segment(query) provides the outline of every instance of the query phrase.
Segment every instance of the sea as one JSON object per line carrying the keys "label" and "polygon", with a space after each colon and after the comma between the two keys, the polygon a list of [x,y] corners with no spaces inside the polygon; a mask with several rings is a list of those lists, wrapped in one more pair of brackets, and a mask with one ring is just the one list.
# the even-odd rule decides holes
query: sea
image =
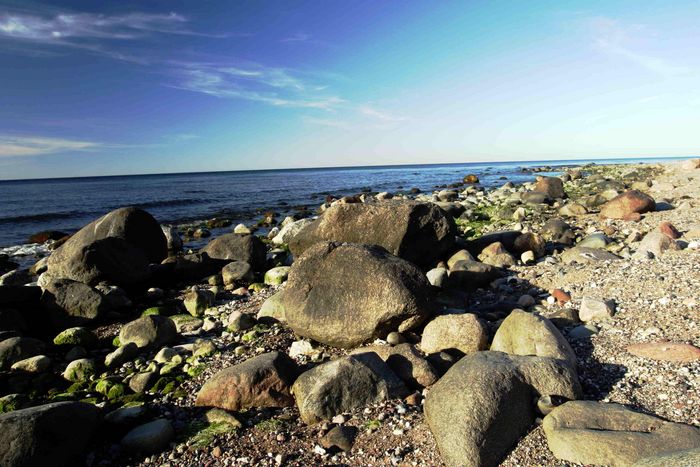
{"label": "sea", "polygon": [[407,192],[414,187],[427,192],[460,180],[468,174],[476,174],[484,186],[491,187],[503,184],[507,180],[516,183],[534,180],[535,174],[525,169],[532,167],[551,166],[555,173],[563,166],[612,163],[661,162],[684,158],[658,158],[654,159],[607,159],[438,164],[267,170],[66,178],[0,181],[0,252],[11,256],[35,254],[41,246],[28,244],[28,238],[37,232],[51,230],[73,233],[91,221],[110,211],[123,206],[137,206],[149,212],[162,224],[178,225],[193,224],[210,218],[228,218],[234,223],[250,223],[263,212],[272,210],[282,216],[301,206],[317,207],[329,196],[339,197],[363,192]]}

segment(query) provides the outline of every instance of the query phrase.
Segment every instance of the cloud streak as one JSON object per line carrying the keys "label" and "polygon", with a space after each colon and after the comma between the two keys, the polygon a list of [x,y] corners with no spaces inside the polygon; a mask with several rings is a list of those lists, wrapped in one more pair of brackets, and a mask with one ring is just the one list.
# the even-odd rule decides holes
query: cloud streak
{"label": "cloud streak", "polygon": [[640,51],[631,45],[638,37],[650,34],[644,25],[635,24],[631,25],[624,24],[614,19],[605,17],[597,17],[589,20],[594,32],[594,44],[597,49],[609,55],[616,56],[658,75],[667,78],[683,75],[689,72],[689,68],[672,63],[664,58]]}
{"label": "cloud streak", "polygon": [[26,157],[37,156],[76,151],[82,151],[90,149],[95,149],[101,146],[99,143],[85,141],[46,137],[34,136],[26,136],[0,135],[0,158]]}
{"label": "cloud streak", "polygon": [[340,97],[321,92],[327,87],[308,83],[285,68],[269,67],[257,64],[250,64],[246,66],[233,66],[211,63],[174,63],[171,72],[175,82],[170,87],[209,95],[221,98],[235,98],[259,102],[279,107],[313,108],[324,110],[333,110],[345,102]]}

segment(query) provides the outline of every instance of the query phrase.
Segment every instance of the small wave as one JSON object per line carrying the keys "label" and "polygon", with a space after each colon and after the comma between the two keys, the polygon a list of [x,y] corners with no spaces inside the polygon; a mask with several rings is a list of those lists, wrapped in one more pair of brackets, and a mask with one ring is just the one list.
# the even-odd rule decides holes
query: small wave
{"label": "small wave", "polygon": [[[172,207],[211,203],[214,199],[204,198],[177,198],[179,199],[157,200],[140,203],[128,204],[131,206],[143,209],[147,209],[163,207]],[[117,206],[110,209],[116,209],[123,206]]]}
{"label": "small wave", "polygon": [[3,225],[19,223],[33,223],[56,220],[57,219],[66,219],[75,218],[88,215],[93,213],[81,211],[63,211],[61,212],[44,213],[38,214],[24,215],[2,218],[0,218],[0,225]]}

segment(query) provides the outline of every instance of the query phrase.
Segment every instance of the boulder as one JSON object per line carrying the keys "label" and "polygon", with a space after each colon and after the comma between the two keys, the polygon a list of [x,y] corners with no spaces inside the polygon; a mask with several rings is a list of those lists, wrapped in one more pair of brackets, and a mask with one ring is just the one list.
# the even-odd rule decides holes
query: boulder
{"label": "boulder", "polygon": [[544,256],[545,252],[546,242],[540,235],[533,233],[523,233],[516,237],[511,250],[516,254],[519,255],[527,251],[532,251],[537,258]]}
{"label": "boulder", "polygon": [[420,344],[421,350],[427,354],[430,354],[450,349],[455,349],[465,354],[469,354],[486,349],[488,345],[488,334],[486,326],[476,315],[469,313],[453,314],[438,316],[429,322],[424,329]]}
{"label": "boulder", "polygon": [[42,354],[46,346],[42,341],[27,337],[11,337],[11,338],[0,341],[0,370],[8,370],[15,363],[30,357]]}
{"label": "boulder", "polygon": [[185,294],[183,302],[186,309],[193,317],[203,317],[205,310],[214,305],[215,301],[215,295],[212,291],[193,287]]}
{"label": "boulder", "polygon": [[574,217],[584,215],[588,213],[587,208],[581,204],[574,202],[572,202],[565,205],[559,209],[559,214],[566,217]]}
{"label": "boulder", "polygon": [[412,344],[406,343],[393,346],[386,346],[378,345],[363,347],[355,350],[350,354],[359,354],[373,352],[377,354],[402,381],[411,389],[419,389],[430,386],[438,380],[439,376],[433,367],[418,351]]}
{"label": "boulder", "polygon": [[143,283],[151,275],[148,266],[149,262],[161,262],[167,255],[167,241],[157,221],[145,211],[135,208],[121,208],[107,214],[84,227],[53,252],[48,261],[48,272],[52,277],[70,279],[80,282],[93,285],[101,281],[126,286]]}
{"label": "boulder", "polygon": [[11,367],[12,370],[25,372],[30,373],[41,373],[46,371],[50,369],[52,363],[51,359],[47,356],[43,355],[37,355],[14,363]]}
{"label": "boulder", "polygon": [[317,366],[305,372],[298,377],[292,388],[300,414],[301,419],[308,424],[313,424],[323,420],[330,420],[333,416],[392,398],[403,397],[408,394],[408,390],[401,381],[383,361],[374,353],[364,353],[339,358]]}
{"label": "boulder", "polygon": [[302,219],[286,224],[282,228],[276,236],[272,238],[271,242],[275,245],[281,245],[290,243],[292,239],[296,237],[302,229],[313,222],[313,219],[307,219]]}
{"label": "boulder", "polygon": [[542,357],[549,357],[565,361],[574,371],[577,365],[576,356],[568,342],[555,326],[547,318],[520,310],[516,309],[502,322],[494,336],[490,350],[503,352],[514,355],[532,355]]}
{"label": "boulder", "polygon": [[562,198],[566,197],[564,189],[562,180],[557,177],[550,177],[538,176],[533,191],[546,194],[549,198]]}
{"label": "boulder", "polygon": [[635,258],[650,252],[655,257],[659,257],[663,252],[668,251],[679,250],[680,248],[676,241],[663,233],[659,231],[653,231],[644,236],[644,237],[641,241],[635,253]]}
{"label": "boulder", "polygon": [[82,455],[91,438],[95,433],[100,421],[100,410],[92,404],[77,402],[58,402],[25,409],[17,410],[0,415],[0,466],[64,466],[79,465],[83,463]]}
{"label": "boulder", "polygon": [[216,259],[236,261],[243,261],[249,263],[255,272],[264,270],[266,262],[266,249],[264,244],[257,236],[250,234],[238,234],[232,233],[220,236],[210,241],[201,251],[208,254],[209,257]]}
{"label": "boulder", "polygon": [[679,362],[691,362],[700,360],[700,349],[690,344],[669,342],[651,342],[634,344],[627,346],[626,350],[633,355],[658,361]]}
{"label": "boulder", "polygon": [[254,272],[249,263],[242,261],[234,261],[224,266],[221,272],[224,285],[230,285],[235,284],[238,282],[243,282],[248,283],[253,281],[254,277]]}
{"label": "boulder", "polygon": [[68,279],[54,279],[45,284],[45,288],[41,298],[42,306],[47,310],[50,320],[57,329],[82,326],[98,320],[104,316],[111,308],[110,304],[106,297],[94,288],[84,283]]}
{"label": "boulder", "polygon": [[498,242],[502,243],[505,249],[509,251],[514,251],[515,240],[523,233],[516,230],[510,230],[508,231],[499,231],[486,234],[480,237],[466,242],[466,250],[472,255],[478,255],[484,248],[493,243]]}
{"label": "boulder", "polygon": [[210,378],[203,386],[197,396],[196,405],[214,407],[236,411],[253,407],[284,407],[294,405],[294,400],[289,391],[298,374],[298,369],[296,363],[284,353],[276,352],[270,352],[249,359],[244,362],[220,371]]}
{"label": "boulder", "polygon": [[270,285],[280,285],[286,281],[288,277],[289,272],[291,268],[288,266],[278,266],[267,271],[264,276],[264,283]]}
{"label": "boulder", "polygon": [[621,259],[620,257],[605,250],[595,248],[579,247],[578,246],[565,250],[561,255],[561,259],[563,263],[568,264],[574,263],[585,264],[593,263],[601,261],[615,261]]}
{"label": "boulder", "polygon": [[409,330],[419,325],[432,313],[431,296],[431,287],[424,274],[409,262],[391,255],[381,247],[365,245],[330,243],[317,243],[307,250],[292,266],[287,283],[277,302],[282,308],[287,324],[300,336],[311,338],[325,344],[340,347],[354,347],[366,341],[385,336],[390,332]]}
{"label": "boulder", "polygon": [[430,267],[444,256],[453,246],[457,229],[454,222],[442,209],[431,203],[421,203],[410,201],[387,201],[374,204],[339,204],[325,211],[321,217],[302,229],[289,245],[293,254],[298,257],[314,244],[323,241],[345,242],[383,246],[390,253],[423,267]]}
{"label": "boulder", "polygon": [[690,449],[658,454],[643,458],[635,463],[632,467],[681,467],[696,466],[700,465],[700,448]]}
{"label": "boulder", "polygon": [[135,342],[129,342],[124,344],[105,356],[105,366],[108,368],[116,368],[133,359],[139,354],[139,348]]}
{"label": "boulder", "polygon": [[161,225],[161,228],[166,239],[167,250],[171,252],[178,252],[182,250],[183,244],[182,240],[176,227],[172,226]]}
{"label": "boulder", "polygon": [[565,362],[550,358],[530,356],[513,356],[498,352],[487,351],[467,355],[454,365],[428,392],[424,408],[426,420],[434,436],[443,461],[448,466],[463,466],[484,467],[497,466],[521,437],[533,425],[536,416],[535,402],[540,395],[560,396],[570,400],[580,396],[581,390],[578,379]]}
{"label": "boulder", "polygon": [[93,376],[97,374],[97,365],[92,359],[82,358],[70,362],[63,373],[63,377],[70,382],[86,382]]}
{"label": "boulder", "polygon": [[452,269],[455,264],[459,261],[463,261],[465,260],[470,261],[474,261],[475,259],[470,252],[464,249],[458,251],[451,256],[450,257],[447,262],[448,269]]}
{"label": "boulder", "polygon": [[60,333],[53,339],[53,343],[60,346],[65,345],[75,346],[76,345],[86,348],[92,348],[97,346],[98,342],[98,338],[90,329],[83,327],[74,327],[66,329]]}
{"label": "boulder", "polygon": [[507,251],[500,242],[496,242],[484,248],[478,258],[478,259],[484,263],[497,267],[503,267],[515,265],[517,261],[514,256]]}
{"label": "boulder", "polygon": [[679,450],[700,448],[700,429],[689,425],[669,422],[651,415],[636,412],[618,404],[589,401],[570,401],[556,408],[543,419],[543,426],[549,448],[558,459],[574,463],[617,466],[625,466],[630,465],[646,457]]}
{"label": "boulder", "polygon": [[172,256],[163,261],[158,269],[154,272],[154,279],[159,283],[169,284],[174,281],[197,281],[203,278],[219,273],[225,265],[231,261],[211,258],[207,253],[194,253],[181,256]]}
{"label": "boulder", "polygon": [[566,245],[571,245],[575,237],[574,233],[570,225],[560,219],[555,218],[547,221],[542,228],[542,235],[545,239],[556,243],[560,243]]}
{"label": "boulder", "polygon": [[615,312],[615,304],[611,301],[601,300],[584,296],[579,311],[579,319],[584,322],[597,321],[607,319],[613,316]]}
{"label": "boulder", "polygon": [[149,315],[137,319],[126,324],[121,329],[119,335],[120,344],[123,346],[131,342],[135,343],[140,348],[146,348],[150,349],[167,345],[175,341],[178,335],[174,322],[170,318],[158,315]]}
{"label": "boulder", "polygon": [[646,194],[637,190],[630,190],[619,195],[601,206],[600,216],[605,218],[620,219],[629,219],[636,214],[640,214],[656,210],[656,204],[653,198]]}
{"label": "boulder", "polygon": [[175,433],[171,423],[166,419],[161,418],[134,428],[127,433],[121,441],[121,445],[124,450],[131,454],[150,454],[157,453],[167,448]]}
{"label": "boulder", "polygon": [[453,266],[449,273],[448,282],[448,287],[470,290],[474,290],[478,288],[487,286],[496,279],[500,278],[503,274],[502,270],[495,266],[475,261],[458,261]]}

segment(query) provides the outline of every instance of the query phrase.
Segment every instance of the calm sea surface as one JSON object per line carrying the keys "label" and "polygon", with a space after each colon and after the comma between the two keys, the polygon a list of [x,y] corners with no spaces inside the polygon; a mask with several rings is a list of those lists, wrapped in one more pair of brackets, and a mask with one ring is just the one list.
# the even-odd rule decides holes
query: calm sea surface
{"label": "calm sea surface", "polygon": [[[328,194],[338,196],[354,194],[363,190],[396,192],[416,187],[424,191],[429,191],[440,185],[456,182],[469,173],[476,173],[484,185],[491,186],[503,184],[502,176],[513,182],[532,180],[533,175],[521,172],[520,167],[532,166],[637,161],[610,160],[448,164],[315,169],[273,170],[77,178],[7,181],[0,181],[0,248],[26,243],[29,236],[43,230],[58,230],[70,233],[111,210],[124,206],[138,206],[148,211],[162,223],[176,224],[216,217],[227,217],[236,222],[249,221],[261,210],[271,209],[283,214],[294,206],[315,206],[320,204]],[[646,159],[651,163],[661,159]]]}

